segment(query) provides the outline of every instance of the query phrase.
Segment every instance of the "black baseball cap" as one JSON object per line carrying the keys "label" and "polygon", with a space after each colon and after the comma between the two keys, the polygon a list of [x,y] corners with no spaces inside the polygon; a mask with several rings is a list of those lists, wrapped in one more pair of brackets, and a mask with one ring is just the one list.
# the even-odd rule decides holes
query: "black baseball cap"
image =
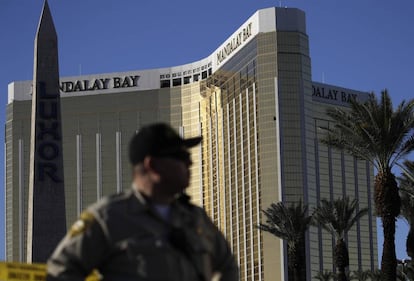
{"label": "black baseball cap", "polygon": [[140,129],[138,133],[132,137],[129,146],[129,158],[132,165],[136,165],[142,162],[146,156],[156,156],[162,157],[168,156],[180,158],[190,157],[186,149],[199,145],[203,137],[186,138],[188,139],[181,138],[177,133],[169,124],[162,123],[151,124]]}

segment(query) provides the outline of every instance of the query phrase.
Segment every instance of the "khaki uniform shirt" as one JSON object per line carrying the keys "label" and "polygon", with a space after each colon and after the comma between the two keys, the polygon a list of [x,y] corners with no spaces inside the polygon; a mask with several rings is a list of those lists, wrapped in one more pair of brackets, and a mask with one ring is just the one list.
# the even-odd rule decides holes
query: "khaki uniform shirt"
{"label": "khaki uniform shirt", "polygon": [[97,203],[84,212],[57,248],[49,260],[47,266],[48,275],[47,280],[62,280],[78,281],[83,280],[93,269],[97,269],[103,275],[103,280],[118,281],[140,280],[165,281],[211,281],[214,274],[219,273],[222,280],[231,281],[238,281],[238,268],[227,242],[221,233],[213,224],[202,209],[181,200],[174,201],[170,207],[169,221],[165,221],[143,197],[139,192],[130,191],[104,199]]}

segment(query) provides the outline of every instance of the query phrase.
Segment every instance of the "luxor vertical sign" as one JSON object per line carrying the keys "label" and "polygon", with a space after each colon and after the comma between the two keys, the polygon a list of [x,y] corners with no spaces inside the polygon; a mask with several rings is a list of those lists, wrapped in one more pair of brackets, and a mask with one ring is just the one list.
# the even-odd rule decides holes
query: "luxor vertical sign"
{"label": "luxor vertical sign", "polygon": [[35,167],[37,180],[41,182],[45,182],[50,181],[54,183],[58,183],[63,182],[63,172],[56,161],[62,156],[61,145],[61,133],[60,114],[59,93],[47,93],[46,88],[44,83],[40,82],[38,85],[38,95],[37,99],[38,105],[38,114],[36,122],[36,144],[37,148],[35,153],[38,160]]}

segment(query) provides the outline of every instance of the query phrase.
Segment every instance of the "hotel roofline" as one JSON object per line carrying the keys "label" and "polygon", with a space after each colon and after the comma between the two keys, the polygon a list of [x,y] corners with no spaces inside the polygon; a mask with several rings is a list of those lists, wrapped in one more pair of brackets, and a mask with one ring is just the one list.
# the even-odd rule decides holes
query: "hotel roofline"
{"label": "hotel roofline", "polygon": [[[282,30],[300,31],[306,33],[304,12],[295,8],[280,8],[272,7],[257,11],[247,20],[231,35],[212,53],[206,58],[190,63],[177,66],[156,69],[109,73],[64,77],[61,78],[61,89],[62,97],[78,96],[119,92],[121,88],[129,88],[140,91],[158,89],[165,87],[173,87],[197,82],[207,78],[219,69],[254,38],[260,33]],[[15,100],[31,100],[31,94],[32,80],[18,81],[11,82],[8,86],[8,104]]]}
{"label": "hotel roofline", "polygon": [[[257,11],[247,20],[212,53],[207,57],[198,61],[177,66],[154,69],[84,75],[78,76],[62,77],[60,83],[61,97],[68,97],[136,91],[155,90],[162,88],[170,88],[198,82],[206,79],[218,70],[236,54],[241,50],[260,33],[270,32],[278,30],[287,31],[297,31],[306,33],[306,28],[304,12],[295,8],[280,8],[272,7]],[[364,102],[368,97],[368,93],[316,82],[312,82],[313,92],[313,101],[338,105],[347,105],[350,97],[356,97]],[[8,86],[8,104],[14,101],[31,100],[32,88],[32,80],[11,82]],[[319,94],[315,89],[322,89]]]}

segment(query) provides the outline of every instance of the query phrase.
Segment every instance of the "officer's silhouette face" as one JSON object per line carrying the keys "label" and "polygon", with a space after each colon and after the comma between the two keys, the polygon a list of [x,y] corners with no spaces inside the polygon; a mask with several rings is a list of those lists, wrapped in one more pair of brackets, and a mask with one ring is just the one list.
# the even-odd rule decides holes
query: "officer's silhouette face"
{"label": "officer's silhouette face", "polygon": [[186,150],[181,150],[179,151],[171,152],[165,155],[160,156],[156,157],[152,157],[152,167],[158,175],[158,182],[159,188],[163,188],[165,192],[173,196],[178,193],[181,193],[184,189],[188,187],[190,178],[190,169],[189,169],[192,164],[191,158],[189,152]]}

